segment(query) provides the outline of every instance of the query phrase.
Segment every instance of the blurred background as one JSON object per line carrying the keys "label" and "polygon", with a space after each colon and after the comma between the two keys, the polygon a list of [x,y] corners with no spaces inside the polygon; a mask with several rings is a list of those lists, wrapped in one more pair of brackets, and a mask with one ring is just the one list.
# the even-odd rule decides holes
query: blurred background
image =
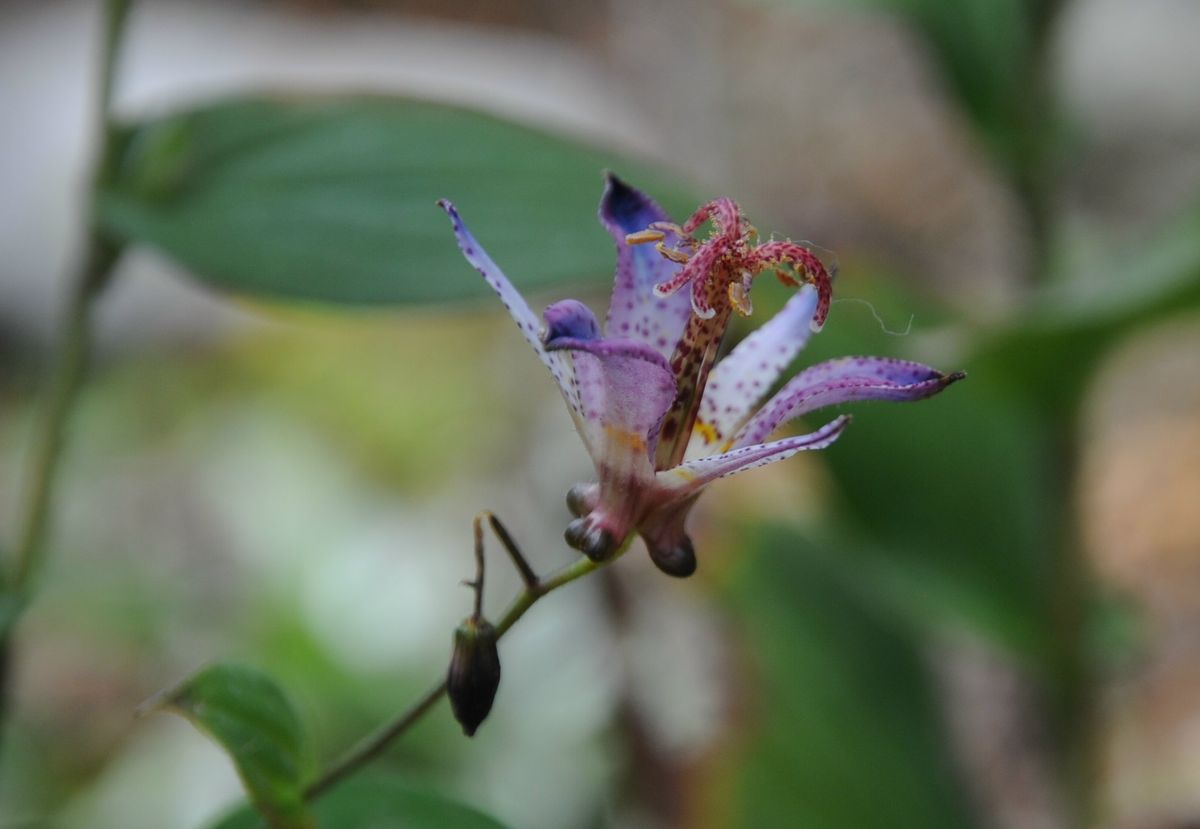
{"label": "blurred background", "polygon": [[[801,361],[853,353],[896,354],[971,373],[968,381],[919,406],[864,405],[837,446],[713,486],[692,517],[701,570],[683,583],[658,574],[638,547],[615,568],[545,599],[503,641],[504,679],[491,717],[470,742],[441,708],[379,762],[387,771],[462,799],[513,827],[929,827],[1174,829],[1200,825],[1200,57],[1200,5],[1188,0],[762,0],[634,2],[427,0],[144,0],[133,6],[114,106],[130,124],[119,178],[101,201],[106,230],[131,243],[98,307],[92,368],[72,416],[47,565],[18,633],[13,700],[0,759],[0,827],[191,829],[209,824],[242,796],[224,754],[180,718],[134,715],[140,703],[208,662],[233,658],[269,670],[295,699],[322,761],[404,706],[445,668],[453,626],[470,611],[471,516],[494,509],[542,571],[566,563],[564,492],[592,471],[549,378],[458,253],[434,198],[448,196],[535,308],[571,294],[605,307],[612,246],[593,218],[605,166],[656,194],[678,217],[717,194],[738,198],[758,227],[837,251],[839,298],[832,315]],[[0,532],[7,540],[21,502],[24,463],[84,224],[101,22],[98,2],[10,0],[0,7]],[[493,549],[486,602],[495,616],[520,585]],[[787,297],[764,279],[755,291],[756,325]]]}

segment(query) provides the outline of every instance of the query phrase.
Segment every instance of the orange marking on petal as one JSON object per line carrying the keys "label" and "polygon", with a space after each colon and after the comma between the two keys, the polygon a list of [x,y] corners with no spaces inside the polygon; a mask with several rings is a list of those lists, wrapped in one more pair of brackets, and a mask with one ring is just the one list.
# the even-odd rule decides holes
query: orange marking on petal
{"label": "orange marking on petal", "polygon": [[692,471],[683,467],[677,467],[672,470],[674,474],[685,482],[691,482],[698,476]]}
{"label": "orange marking on petal", "polygon": [[637,433],[622,429],[611,424],[605,424],[604,429],[609,438],[616,443],[627,447],[632,450],[639,451],[647,451],[647,445],[644,438]]}

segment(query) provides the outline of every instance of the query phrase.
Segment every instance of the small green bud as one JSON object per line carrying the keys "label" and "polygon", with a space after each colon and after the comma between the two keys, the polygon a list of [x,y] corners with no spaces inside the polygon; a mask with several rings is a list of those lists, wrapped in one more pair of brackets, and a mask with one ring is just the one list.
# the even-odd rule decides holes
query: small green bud
{"label": "small green bud", "polygon": [[484,619],[472,617],[463,621],[454,633],[454,647],[447,676],[447,690],[454,715],[468,737],[472,736],[491,710],[500,680],[501,669],[497,646],[497,636],[494,627]]}

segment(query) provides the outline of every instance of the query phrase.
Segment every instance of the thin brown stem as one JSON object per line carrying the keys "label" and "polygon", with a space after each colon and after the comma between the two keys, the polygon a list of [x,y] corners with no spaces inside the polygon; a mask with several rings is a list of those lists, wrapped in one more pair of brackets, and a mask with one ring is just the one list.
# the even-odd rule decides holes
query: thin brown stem
{"label": "thin brown stem", "polygon": [[[336,762],[305,790],[305,800],[310,801],[316,799],[378,757],[396,740],[429,713],[446,693],[447,685],[444,679],[390,722],[365,738]],[[533,586],[529,585],[516,597],[495,627],[498,640],[542,597],[604,567],[621,556],[627,549],[632,540],[631,534],[610,558],[597,562],[583,557],[543,579],[533,578]],[[509,553],[516,548],[514,543]]]}
{"label": "thin brown stem", "polygon": [[304,797],[309,801],[316,799],[383,753],[394,741],[425,716],[445,696],[447,684],[445,679],[433,687],[394,720],[366,738],[342,759],[328,769],[305,790]]}
{"label": "thin brown stem", "polygon": [[481,515],[486,517],[490,525],[504,547],[527,588],[535,590],[539,583],[539,579],[535,572],[524,557],[518,546],[507,529],[494,514],[489,511],[484,511]]}
{"label": "thin brown stem", "polygon": [[476,564],[476,573],[475,580],[470,583],[474,590],[474,608],[473,619],[479,622],[483,617],[482,607],[485,572],[484,539],[481,515],[477,515],[473,521],[474,537],[474,552]]}

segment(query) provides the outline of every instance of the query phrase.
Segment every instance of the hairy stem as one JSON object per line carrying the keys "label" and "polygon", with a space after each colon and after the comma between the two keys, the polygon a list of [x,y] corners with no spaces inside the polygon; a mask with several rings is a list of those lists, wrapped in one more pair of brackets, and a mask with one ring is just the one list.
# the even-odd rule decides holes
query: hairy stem
{"label": "hairy stem", "polygon": [[[309,801],[316,799],[378,757],[398,738],[430,712],[446,693],[447,686],[444,678],[393,720],[369,735],[329,768],[305,790],[305,799]],[[527,583],[525,588],[511,603],[495,627],[498,640],[539,600],[550,593],[598,570],[620,557],[627,549],[633,539],[630,534],[613,556],[599,562],[582,558],[531,584]]]}

